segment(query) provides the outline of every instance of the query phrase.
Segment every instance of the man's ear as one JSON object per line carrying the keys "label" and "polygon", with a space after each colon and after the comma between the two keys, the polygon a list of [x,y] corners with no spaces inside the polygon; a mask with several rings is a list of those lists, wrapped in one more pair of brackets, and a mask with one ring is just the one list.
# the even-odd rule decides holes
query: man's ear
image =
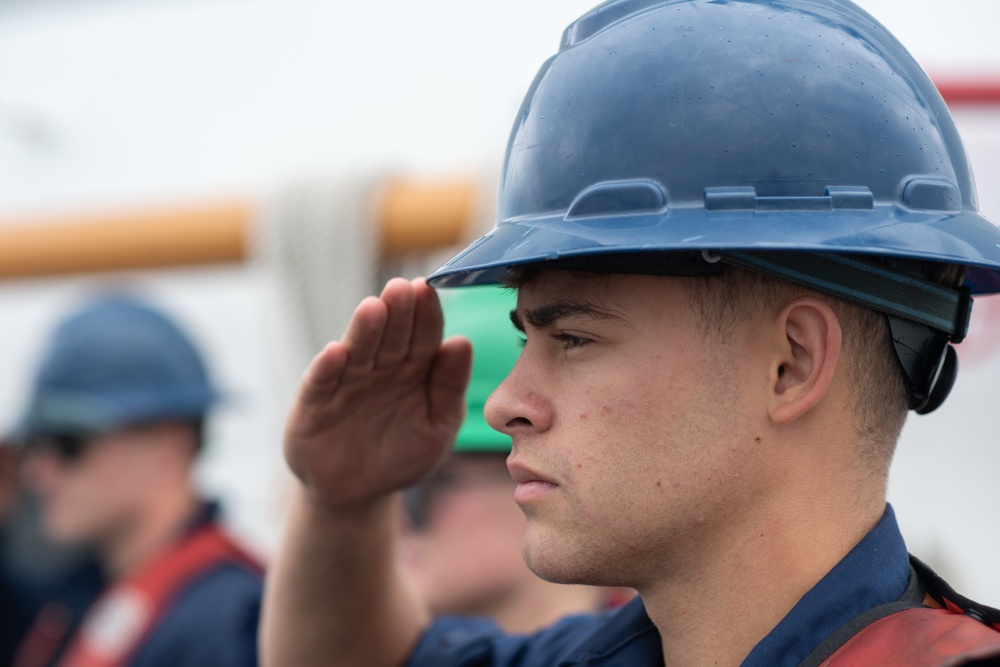
{"label": "man's ear", "polygon": [[816,406],[828,392],[833,380],[841,348],[841,329],[838,317],[830,306],[820,299],[806,296],[797,298],[786,305],[775,320],[773,343],[775,352],[769,371],[769,414],[773,424],[789,424]]}

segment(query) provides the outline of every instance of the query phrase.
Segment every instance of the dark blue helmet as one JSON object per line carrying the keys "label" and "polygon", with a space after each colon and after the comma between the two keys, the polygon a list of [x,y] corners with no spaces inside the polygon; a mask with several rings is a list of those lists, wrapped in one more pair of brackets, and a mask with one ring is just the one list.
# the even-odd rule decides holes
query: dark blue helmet
{"label": "dark blue helmet", "polygon": [[130,296],[110,295],[95,300],[67,318],[57,327],[45,351],[36,376],[31,396],[16,437],[26,442],[40,435],[95,435],[118,428],[175,419],[199,421],[220,396],[211,384],[200,355],[189,338],[165,315]]}
{"label": "dark blue helmet", "polygon": [[[911,394],[911,407],[925,412],[939,404],[954,372],[954,352],[948,343],[965,336],[972,294],[1000,292],[1000,230],[980,215],[968,160],[947,107],[931,81],[901,45],[877,21],[847,0],[616,0],[599,6],[566,29],[559,52],[542,66],[519,112],[508,146],[499,194],[497,226],[429,277],[435,287],[498,282],[509,267],[521,265],[634,273],[708,275],[728,263],[774,275],[887,313]],[[948,289],[926,280],[927,262],[968,266],[965,289]]]}

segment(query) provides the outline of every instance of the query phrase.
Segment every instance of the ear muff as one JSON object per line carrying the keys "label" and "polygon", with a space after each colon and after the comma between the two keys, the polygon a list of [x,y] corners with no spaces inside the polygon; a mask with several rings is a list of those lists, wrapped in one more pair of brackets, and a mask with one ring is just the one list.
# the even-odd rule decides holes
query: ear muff
{"label": "ear muff", "polygon": [[939,372],[936,379],[931,387],[929,396],[923,406],[914,409],[919,414],[926,414],[931,412],[942,404],[950,392],[956,379],[958,370],[958,358],[955,348],[949,344],[945,349]]}
{"label": "ear muff", "polygon": [[894,349],[901,368],[910,399],[909,408],[920,414],[926,414],[941,406],[954,384],[958,369],[957,354],[951,345],[949,336],[928,326],[892,316],[887,317]]}

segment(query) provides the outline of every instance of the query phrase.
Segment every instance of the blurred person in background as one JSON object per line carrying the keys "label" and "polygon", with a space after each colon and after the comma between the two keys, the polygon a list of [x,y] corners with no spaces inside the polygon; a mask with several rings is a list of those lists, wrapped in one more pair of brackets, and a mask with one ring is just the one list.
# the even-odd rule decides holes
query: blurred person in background
{"label": "blurred person in background", "polygon": [[28,485],[39,495],[44,531],[57,543],[86,545],[93,550],[97,562],[79,572],[54,598],[43,605],[16,656],[14,667],[159,666],[211,667],[256,664],[256,631],[262,580],[260,566],[224,534],[218,522],[218,506],[199,497],[189,474],[202,447],[204,419],[220,398],[193,343],[170,318],[130,295],[114,293],[97,298],[61,322],[46,349],[34,381],[31,398],[14,436],[26,447],[23,471]]}
{"label": "blurred person in background", "polygon": [[489,617],[508,633],[527,633],[543,628],[567,615],[597,611],[620,604],[629,598],[628,590],[555,584],[542,580],[527,567],[520,550],[527,523],[523,513],[512,500],[515,486],[505,463],[511,448],[511,438],[490,428],[483,414],[486,399],[511,371],[521,351],[521,340],[508,315],[517,306],[514,292],[500,288],[484,287],[447,291],[441,295],[447,335],[462,334],[472,341],[474,352],[471,382],[466,394],[467,414],[455,441],[454,452],[428,480],[404,492],[405,521],[403,543],[404,566],[433,614]]}

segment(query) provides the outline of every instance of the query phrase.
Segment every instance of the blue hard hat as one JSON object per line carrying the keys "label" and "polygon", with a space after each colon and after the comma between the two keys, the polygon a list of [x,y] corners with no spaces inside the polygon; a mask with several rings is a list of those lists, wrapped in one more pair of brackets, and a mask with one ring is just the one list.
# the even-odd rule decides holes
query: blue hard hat
{"label": "blue hard hat", "polygon": [[[872,17],[847,0],[614,0],[596,8],[566,28],[559,52],[545,62],[525,98],[510,137],[500,186],[496,227],[430,275],[430,284],[441,287],[498,282],[510,268],[518,265],[677,275],[710,275],[720,264],[735,264],[825,291],[943,334],[928,348],[933,368],[918,370],[935,381],[941,367],[937,356],[965,335],[972,293],[1000,292],[1000,230],[979,214],[970,166],[950,114],[935,86],[898,41]],[[927,262],[966,265],[966,291],[942,288],[923,278]],[[924,342],[894,331],[894,341],[924,358]]]}
{"label": "blue hard hat", "polygon": [[98,298],[65,319],[57,327],[45,350],[35,378],[31,396],[15,437],[27,443],[40,435],[95,435],[119,428],[176,419],[199,421],[220,396],[209,380],[204,363],[189,337],[164,314],[128,295],[114,294]]}
{"label": "blue hard hat", "polygon": [[495,282],[506,267],[595,254],[653,251],[794,250],[904,257],[970,265],[968,280],[975,293],[1000,292],[1000,230],[979,214],[969,163],[946,105],[933,84],[903,47],[877,21],[850,2],[839,0],[616,0],[596,8],[566,29],[559,52],[543,65],[523,103],[510,137],[500,186],[497,227],[430,276],[434,286]]}

